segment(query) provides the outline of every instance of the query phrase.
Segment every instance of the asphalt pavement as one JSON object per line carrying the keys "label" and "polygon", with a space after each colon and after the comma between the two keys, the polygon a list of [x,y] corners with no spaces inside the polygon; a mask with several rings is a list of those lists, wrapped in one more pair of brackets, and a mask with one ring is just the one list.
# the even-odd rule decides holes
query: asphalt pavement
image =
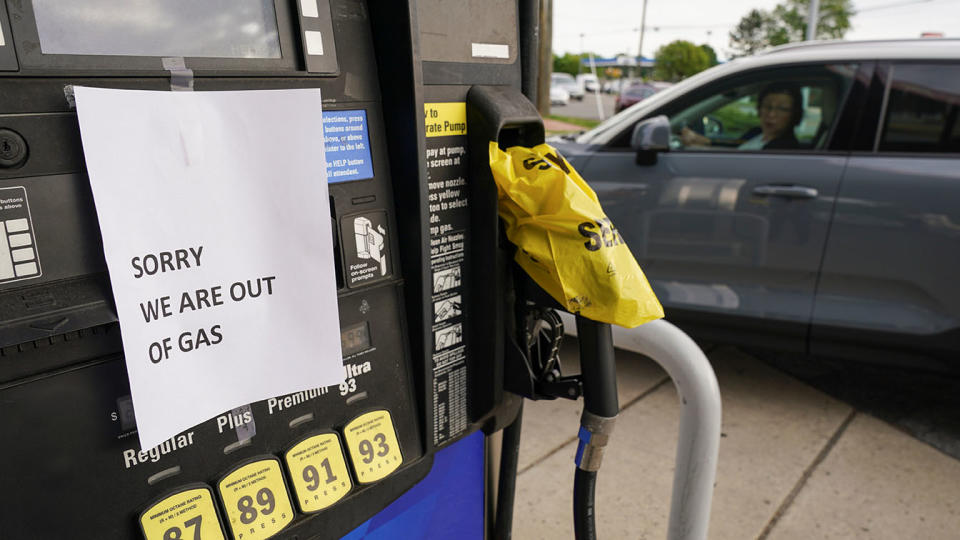
{"label": "asphalt pavement", "polygon": [[[551,115],[557,115],[588,119],[600,119],[600,109],[598,111],[596,95],[589,93],[580,101],[571,99],[567,105],[551,105]],[[611,94],[600,93],[600,98],[601,108],[603,112],[603,119],[608,118],[614,114],[615,96]]]}
{"label": "asphalt pavement", "polygon": [[[876,416],[876,408],[864,407],[862,401],[844,402],[787,372],[737,348],[721,347],[706,350],[717,375],[723,401],[723,426],[709,537],[722,540],[765,539],[955,539],[960,537],[960,461],[899,427]],[[597,483],[597,525],[599,538],[666,538],[680,405],[672,383],[661,368],[645,357],[617,350],[621,413]],[[573,465],[581,402],[560,400],[527,402],[524,418],[513,537],[520,539],[572,538],[572,495]],[[577,368],[576,339],[567,337],[562,352],[563,366]],[[832,385],[851,385],[842,379]]]}

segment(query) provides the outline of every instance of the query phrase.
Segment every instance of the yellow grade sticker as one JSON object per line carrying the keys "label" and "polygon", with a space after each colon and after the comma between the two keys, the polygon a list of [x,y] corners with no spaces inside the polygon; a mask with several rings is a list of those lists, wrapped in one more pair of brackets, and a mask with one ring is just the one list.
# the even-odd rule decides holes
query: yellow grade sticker
{"label": "yellow grade sticker", "polygon": [[352,488],[352,483],[338,435],[334,433],[326,433],[312,436],[302,441],[286,452],[284,458],[291,477],[294,490],[300,509],[305,513],[315,512],[329,507],[345,496]]}
{"label": "yellow grade sticker", "polygon": [[384,409],[363,414],[345,426],[344,433],[347,446],[358,481],[362,484],[374,482],[387,476],[401,465],[402,457],[390,413]]}
{"label": "yellow grade sticker", "polygon": [[144,511],[139,518],[145,540],[224,540],[225,538],[216,510],[212,491],[207,487],[197,487],[178,492],[163,499]]}
{"label": "yellow grade sticker", "polygon": [[271,537],[280,531],[293,520],[294,512],[288,495],[279,461],[275,459],[262,459],[239,467],[220,480],[217,485],[226,513],[228,524],[235,540],[261,540]]}
{"label": "yellow grade sticker", "polygon": [[467,131],[465,102],[434,102],[424,104],[425,120],[425,131],[426,137],[438,137],[456,135],[466,135]]}

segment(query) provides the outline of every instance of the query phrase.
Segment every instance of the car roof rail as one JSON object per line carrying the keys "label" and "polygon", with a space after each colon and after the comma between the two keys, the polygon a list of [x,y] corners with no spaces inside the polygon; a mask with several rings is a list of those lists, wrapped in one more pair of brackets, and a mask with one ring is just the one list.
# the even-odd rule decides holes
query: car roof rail
{"label": "car roof rail", "polygon": [[837,39],[804,41],[785,44],[774,47],[757,53],[757,55],[765,55],[807,48],[821,48],[851,46],[856,46],[861,44],[874,43],[904,44],[909,43],[949,42],[952,44],[960,43],[960,38],[931,38],[876,39],[872,40],[849,40]]}

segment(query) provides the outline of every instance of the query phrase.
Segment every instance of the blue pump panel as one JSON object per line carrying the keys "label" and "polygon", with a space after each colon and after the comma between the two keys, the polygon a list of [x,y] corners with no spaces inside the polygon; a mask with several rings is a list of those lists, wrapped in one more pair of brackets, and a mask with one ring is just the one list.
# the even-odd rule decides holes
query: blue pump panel
{"label": "blue pump panel", "polygon": [[392,540],[397,538],[479,540],[484,539],[484,434],[478,431],[436,453],[431,471],[423,480],[375,516],[345,536],[343,540]]}

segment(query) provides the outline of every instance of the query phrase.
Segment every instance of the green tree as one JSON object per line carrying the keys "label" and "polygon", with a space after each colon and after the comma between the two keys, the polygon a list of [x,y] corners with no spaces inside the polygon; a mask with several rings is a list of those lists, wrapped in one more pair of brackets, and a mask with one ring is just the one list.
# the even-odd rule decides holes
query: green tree
{"label": "green tree", "polygon": [[719,63],[716,52],[709,44],[703,44],[699,46],[704,50],[707,55],[709,60],[709,66],[714,66]]}
{"label": "green tree", "polygon": [[564,72],[573,75],[577,75],[579,72],[581,59],[587,56],[583,54],[575,55],[570,53],[566,53],[562,56],[553,55],[553,72]]}
{"label": "green tree", "polygon": [[735,56],[745,56],[754,54],[770,45],[767,39],[767,31],[773,24],[773,18],[769,12],[753,9],[745,15],[730,33],[730,46],[733,50]]}
{"label": "green tree", "polygon": [[710,59],[707,52],[702,48],[688,41],[682,40],[676,40],[661,47],[656,53],[655,58],[654,77],[659,80],[670,81],[676,81],[702,71],[710,66]]}
{"label": "green tree", "polygon": [[[809,0],[785,0],[771,11],[753,10],[746,14],[730,34],[730,45],[735,57],[753,54],[765,48],[804,40],[806,36]],[[851,26],[850,19],[855,13],[852,0],[821,0],[819,8],[815,35],[815,39],[842,39]]]}

